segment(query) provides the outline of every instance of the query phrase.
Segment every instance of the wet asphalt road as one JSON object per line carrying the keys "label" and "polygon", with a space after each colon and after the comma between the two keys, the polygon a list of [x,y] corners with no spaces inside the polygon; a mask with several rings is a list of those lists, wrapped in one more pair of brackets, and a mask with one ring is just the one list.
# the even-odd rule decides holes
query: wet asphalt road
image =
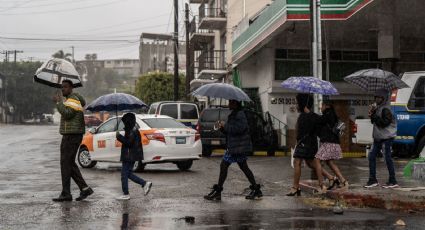
{"label": "wet asphalt road", "polygon": [[[126,227],[130,229],[425,229],[425,214],[404,214],[371,209],[347,209],[343,215],[334,215],[329,207],[321,208],[310,205],[305,198],[296,198],[286,197],[285,193],[290,186],[292,173],[288,158],[260,157],[250,158],[249,163],[257,179],[263,186],[264,199],[256,201],[247,201],[244,197],[248,183],[243,174],[236,165],[231,166],[223,194],[222,203],[204,201],[202,197],[217,180],[220,157],[205,158],[194,163],[190,172],[180,172],[174,164],[148,165],[145,172],[137,174],[154,183],[153,188],[149,196],[144,196],[142,188],[130,182],[130,192],[132,199],[128,201],[118,201],[113,198],[121,193],[119,164],[100,163],[93,169],[82,169],[82,174],[95,193],[84,202],[53,203],[51,199],[59,195],[61,188],[59,161],[59,147],[60,139],[57,126],[0,126],[0,229],[118,229]],[[358,159],[348,159],[343,162],[344,168],[350,169]],[[407,222],[407,227],[396,227],[392,225],[400,218]],[[184,220],[184,216],[192,216],[196,219],[191,223]],[[74,198],[78,196],[78,188],[72,183]],[[307,178],[310,173],[303,173]]]}

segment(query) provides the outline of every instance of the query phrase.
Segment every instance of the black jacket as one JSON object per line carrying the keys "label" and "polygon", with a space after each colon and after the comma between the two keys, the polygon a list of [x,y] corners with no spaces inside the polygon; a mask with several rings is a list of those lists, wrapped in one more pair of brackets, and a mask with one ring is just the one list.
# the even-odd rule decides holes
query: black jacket
{"label": "black jacket", "polygon": [[143,150],[141,137],[140,133],[135,126],[132,130],[128,131],[126,130],[125,134],[124,136],[120,134],[117,135],[117,140],[122,143],[120,161],[123,162],[132,162],[139,161],[143,160]]}
{"label": "black jacket", "polygon": [[319,124],[318,122],[319,128],[318,126],[320,142],[323,143],[334,143],[338,144],[340,143],[339,136],[332,131],[333,127],[337,124],[338,120],[338,118],[334,110],[330,109],[326,109],[323,113],[323,115],[319,117]]}
{"label": "black jacket", "polygon": [[238,155],[251,153],[253,150],[251,139],[249,132],[249,127],[247,119],[245,114],[243,110],[233,110],[229,115],[227,121],[225,125],[221,130],[226,136],[226,140],[227,148],[228,153],[232,155]]}
{"label": "black jacket", "polygon": [[303,144],[310,150],[308,154],[310,156],[304,156],[302,157],[309,158],[313,158],[316,153],[318,149],[317,133],[317,129],[319,120],[319,115],[316,115],[318,114],[312,112],[308,113],[307,113],[302,112],[299,116],[297,120],[297,143],[301,143]]}

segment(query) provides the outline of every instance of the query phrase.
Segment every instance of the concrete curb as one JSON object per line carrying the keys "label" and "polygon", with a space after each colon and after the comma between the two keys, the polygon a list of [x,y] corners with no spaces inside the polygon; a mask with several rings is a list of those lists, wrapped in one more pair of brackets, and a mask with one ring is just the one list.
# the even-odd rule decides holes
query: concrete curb
{"label": "concrete curb", "polygon": [[[344,152],[343,154],[343,158],[363,158],[367,155],[363,152]],[[277,157],[290,157],[291,155],[291,153],[290,152],[280,151],[276,151],[274,155],[272,156]],[[225,150],[223,149],[218,149],[213,151],[213,155],[217,156],[221,156],[224,155]],[[253,155],[254,156],[261,156],[265,157],[268,156],[267,152],[265,151],[255,151]]]}
{"label": "concrete curb", "polygon": [[[408,193],[404,195],[404,194],[394,190],[388,193],[380,193],[379,191],[375,192],[372,190],[365,189],[363,190],[359,189],[355,189],[346,191],[337,189],[329,191],[324,195],[329,199],[338,200],[350,206],[359,207],[364,207],[375,208],[398,211],[409,212],[421,212],[425,211],[425,194],[420,195],[416,195]],[[308,192],[313,193],[316,189],[316,187],[312,185],[313,181],[300,181],[300,187]]]}

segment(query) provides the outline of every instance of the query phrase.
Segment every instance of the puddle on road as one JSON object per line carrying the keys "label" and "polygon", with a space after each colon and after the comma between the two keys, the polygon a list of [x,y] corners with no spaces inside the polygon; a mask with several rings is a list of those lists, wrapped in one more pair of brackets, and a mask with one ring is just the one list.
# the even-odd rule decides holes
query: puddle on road
{"label": "puddle on road", "polygon": [[[147,217],[139,217],[140,213],[125,212],[122,216],[122,221],[119,225],[113,227],[121,227],[121,229],[145,228],[150,229],[288,229],[286,228],[295,229],[357,229],[383,229],[394,228],[393,224],[401,217],[395,215],[379,212],[374,213],[361,211],[348,211],[343,215],[334,215],[331,211],[319,209],[313,210],[298,210],[294,211],[276,210],[227,210],[198,213],[192,216],[184,216],[184,213],[152,214]],[[412,221],[406,221],[410,227],[407,229],[414,229],[412,226],[421,226],[412,224]],[[187,217],[193,217],[193,221],[187,221]]]}

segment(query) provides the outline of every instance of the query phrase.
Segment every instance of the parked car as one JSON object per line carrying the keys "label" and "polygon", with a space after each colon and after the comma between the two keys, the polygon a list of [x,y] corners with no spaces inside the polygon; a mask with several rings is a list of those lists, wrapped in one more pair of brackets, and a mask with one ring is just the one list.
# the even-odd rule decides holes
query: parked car
{"label": "parked car", "polygon": [[[391,105],[392,111],[397,122],[397,135],[393,143],[393,154],[399,156],[417,156],[419,155],[425,157],[425,76],[425,72],[407,72],[402,75],[402,80],[411,87],[393,91],[391,97]],[[372,132],[373,130],[369,117],[368,119],[356,119],[356,133],[353,142],[358,144],[371,145],[373,144]]]}
{"label": "parked car", "polygon": [[100,119],[93,115],[84,115],[84,119],[86,127],[95,127],[99,126],[102,122]]}
{"label": "parked car", "polygon": [[[136,114],[137,125],[141,133],[144,152],[144,160],[135,164],[134,171],[142,171],[146,164],[165,163],[175,163],[180,170],[187,170],[191,168],[193,161],[200,159],[201,151],[201,146],[200,135],[193,129],[189,128],[172,118],[167,116],[159,115]],[[85,135],[78,152],[77,160],[81,167],[86,168],[91,168],[95,166],[97,162],[119,162],[121,143],[116,140],[116,131],[118,130],[123,134],[124,125],[120,121],[117,129],[117,119],[121,119],[122,116],[111,118],[100,125],[99,127],[90,129]]]}
{"label": "parked car", "polygon": [[196,128],[196,124],[198,120],[199,116],[199,109],[197,104],[189,102],[180,102],[166,101],[161,102],[157,102],[152,104],[149,109],[148,114],[165,115],[173,118],[191,128]]}
{"label": "parked car", "polygon": [[[225,123],[231,111],[227,108],[218,107],[216,108],[208,108],[203,110],[200,116],[197,129],[201,136],[202,146],[202,156],[210,156],[213,150],[225,148],[226,144],[225,135],[218,130],[214,130],[214,124],[219,120]],[[254,111],[248,110],[244,110],[250,127],[250,133],[254,149],[255,150],[263,150],[267,151],[269,155],[274,155],[277,148],[278,142],[277,144],[278,139],[277,132],[273,129],[273,125],[269,116],[266,112],[267,122],[262,116],[262,115]]]}

